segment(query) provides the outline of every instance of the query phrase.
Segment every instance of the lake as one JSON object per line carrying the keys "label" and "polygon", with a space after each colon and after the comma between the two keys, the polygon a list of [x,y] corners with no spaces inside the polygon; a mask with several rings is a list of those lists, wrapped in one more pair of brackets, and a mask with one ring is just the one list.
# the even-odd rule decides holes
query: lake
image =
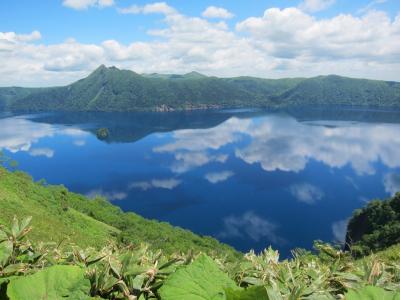
{"label": "lake", "polygon": [[[29,173],[37,180],[43,178],[50,184],[63,184],[71,190],[93,197],[102,195],[126,211],[133,211],[147,218],[165,221],[203,235],[210,235],[242,251],[253,249],[258,251],[270,245],[279,250],[283,256],[288,256],[291,249],[298,247],[310,249],[314,240],[343,242],[347,221],[354,209],[362,207],[372,198],[387,198],[400,189],[400,112],[347,109],[312,109],[300,111],[274,112],[251,110],[234,110],[163,113],[52,113],[29,115],[0,115],[0,149],[19,163],[18,168]],[[107,128],[110,135],[104,140],[99,140],[96,135],[98,128]]]}

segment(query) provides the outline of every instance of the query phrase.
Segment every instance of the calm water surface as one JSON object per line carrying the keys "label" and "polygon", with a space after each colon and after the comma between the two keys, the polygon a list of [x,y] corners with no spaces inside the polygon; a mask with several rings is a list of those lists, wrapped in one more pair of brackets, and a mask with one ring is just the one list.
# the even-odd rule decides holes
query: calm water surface
{"label": "calm water surface", "polygon": [[[177,113],[151,113],[109,114],[105,113],[51,114],[13,116],[0,115],[0,149],[19,162],[19,168],[32,174],[35,180],[45,178],[50,184],[63,184],[73,191],[93,197],[101,194],[126,211],[133,211],[147,217],[169,222],[200,234],[210,235],[243,251],[251,249],[259,250],[271,245],[285,256],[295,247],[311,248],[313,240],[340,241],[344,239],[346,222],[354,209],[362,206],[371,199],[388,197],[400,189],[400,113],[350,110],[312,111],[280,113],[244,110]],[[98,140],[95,133],[101,127],[109,128],[110,136],[106,141]]]}

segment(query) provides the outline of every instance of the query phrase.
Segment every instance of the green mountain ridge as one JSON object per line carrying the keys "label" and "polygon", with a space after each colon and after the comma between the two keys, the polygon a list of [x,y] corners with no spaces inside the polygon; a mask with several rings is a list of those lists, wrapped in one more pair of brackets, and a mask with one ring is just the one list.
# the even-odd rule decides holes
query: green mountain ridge
{"label": "green mountain ridge", "polygon": [[394,82],[347,78],[333,75],[309,78],[266,79],[251,77],[219,78],[211,77],[195,72],[183,75],[165,74],[145,74],[141,75],[132,71],[102,65],[85,78],[66,86],[58,87],[28,89],[22,88],[0,88],[0,110],[25,111],[155,111],[189,110],[194,109],[255,107],[266,108],[275,108],[318,105],[340,105],[390,107],[400,107],[400,83]]}

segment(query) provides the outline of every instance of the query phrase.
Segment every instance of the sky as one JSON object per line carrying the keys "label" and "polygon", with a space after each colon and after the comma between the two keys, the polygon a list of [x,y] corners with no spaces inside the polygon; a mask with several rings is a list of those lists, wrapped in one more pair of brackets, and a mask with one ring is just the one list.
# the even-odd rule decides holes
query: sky
{"label": "sky", "polygon": [[305,77],[332,74],[354,77],[400,81],[400,0],[204,0],[200,1],[174,0],[163,2],[134,0],[0,0],[0,86],[42,86],[65,85],[86,76],[101,64],[130,70],[140,73],[173,73],[182,74],[193,71],[212,76],[229,77],[246,75],[266,78]]}

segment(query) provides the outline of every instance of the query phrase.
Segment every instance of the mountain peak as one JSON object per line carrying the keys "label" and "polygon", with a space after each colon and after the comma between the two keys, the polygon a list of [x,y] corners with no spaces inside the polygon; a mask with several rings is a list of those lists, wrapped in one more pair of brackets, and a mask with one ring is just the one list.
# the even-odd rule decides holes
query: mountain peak
{"label": "mountain peak", "polygon": [[184,77],[189,78],[203,78],[207,77],[207,76],[195,71],[191,71],[193,72],[190,72],[186,74],[183,75]]}
{"label": "mountain peak", "polygon": [[107,69],[107,67],[103,64],[102,63],[99,67],[94,70],[94,72],[97,71],[99,71]]}
{"label": "mountain peak", "polygon": [[93,78],[103,78],[103,79],[111,77],[109,76],[114,76],[114,74],[121,72],[123,71],[114,66],[108,67],[103,64],[102,64],[91,73],[86,79]]}

